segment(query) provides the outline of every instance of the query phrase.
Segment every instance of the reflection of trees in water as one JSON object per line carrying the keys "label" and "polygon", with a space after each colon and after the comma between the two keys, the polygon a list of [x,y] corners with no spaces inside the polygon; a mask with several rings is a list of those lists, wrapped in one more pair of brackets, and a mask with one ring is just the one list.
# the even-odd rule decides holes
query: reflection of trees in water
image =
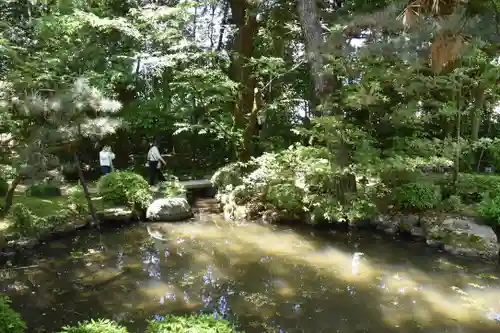
{"label": "reflection of trees in water", "polygon": [[[26,292],[13,292],[15,305],[26,304],[25,316],[32,327],[43,324],[48,328],[59,328],[62,323],[53,322],[55,317],[68,324],[97,315],[110,318],[141,321],[156,315],[160,317],[171,312],[177,313],[208,312],[220,318],[235,319],[242,323],[248,333],[277,332],[283,333],[312,332],[316,333],[341,331],[352,332],[434,332],[432,327],[422,328],[415,322],[402,323],[400,328],[389,325],[384,317],[389,313],[397,317],[402,309],[412,312],[427,306],[425,301],[412,305],[412,298],[402,290],[398,295],[388,294],[383,275],[371,284],[349,282],[309,263],[287,258],[287,253],[271,254],[248,239],[226,235],[222,229],[215,239],[199,237],[174,237],[174,232],[164,243],[152,242],[144,231],[130,228],[117,235],[102,235],[105,251],[88,255],[98,240],[81,241],[66,251],[61,260],[54,260],[39,266],[31,276],[20,271],[6,283],[0,283],[2,289],[16,281],[26,286]],[[486,333],[471,323],[460,325],[465,332]],[[456,326],[438,320],[430,326],[441,327],[439,333]],[[109,268],[110,275],[98,280],[93,280],[98,272]],[[69,252],[76,249],[85,256],[70,259]],[[394,273],[394,269],[388,269],[388,274]]]}

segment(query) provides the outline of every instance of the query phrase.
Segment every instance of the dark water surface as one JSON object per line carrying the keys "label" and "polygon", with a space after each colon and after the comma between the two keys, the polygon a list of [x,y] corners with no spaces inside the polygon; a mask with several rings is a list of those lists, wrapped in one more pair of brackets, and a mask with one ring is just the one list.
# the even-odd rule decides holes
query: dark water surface
{"label": "dark water surface", "polygon": [[101,235],[94,231],[79,233],[77,237],[44,245],[31,257],[14,259],[11,266],[0,270],[0,290],[12,298],[14,308],[20,312],[29,325],[29,332],[54,332],[62,326],[90,318],[111,318],[126,325],[132,333],[142,333],[147,321],[170,313],[179,314],[205,311],[221,317],[236,319],[247,333],[274,332],[279,333],[437,332],[500,333],[500,280],[495,266],[480,262],[450,257],[421,245],[395,241],[368,233],[322,235],[253,224],[238,224],[226,222],[214,215],[202,214],[189,223],[142,224],[125,229],[108,230]]}

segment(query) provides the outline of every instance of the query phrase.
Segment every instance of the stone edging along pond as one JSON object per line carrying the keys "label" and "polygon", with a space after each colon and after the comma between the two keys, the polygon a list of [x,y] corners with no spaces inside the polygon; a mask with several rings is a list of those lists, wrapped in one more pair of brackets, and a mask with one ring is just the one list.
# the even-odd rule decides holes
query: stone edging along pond
{"label": "stone edging along pond", "polygon": [[0,246],[0,253],[11,253],[31,249],[44,242],[57,238],[63,237],[79,230],[113,225],[118,226],[128,225],[140,221],[180,221],[191,218],[193,215],[191,207],[186,196],[177,196],[179,197],[158,198],[151,203],[147,209],[141,212],[136,212],[127,207],[117,207],[105,209],[97,212],[97,216],[100,221],[98,225],[93,222],[92,218],[88,217],[84,219],[73,221],[46,231],[41,235],[30,237],[25,237],[19,238],[14,235],[7,235],[4,240],[6,244],[2,249]]}
{"label": "stone edging along pond", "polygon": [[[380,215],[374,218],[362,220],[349,224],[350,229],[367,229],[381,232],[413,241],[425,242],[428,246],[441,249],[454,255],[483,259],[498,262],[500,247],[499,241],[500,237],[500,230],[494,231],[491,227],[481,224],[478,218],[467,216],[460,216],[449,214],[435,214],[422,215],[410,214],[390,214]],[[233,204],[234,202],[221,203],[224,213],[224,218],[232,220],[243,220],[248,211],[247,207]],[[261,220],[265,223],[278,223],[283,220],[277,212],[268,211],[263,214]],[[332,228],[336,227],[332,224]]]}
{"label": "stone edging along pond", "polygon": [[[459,216],[447,214],[417,215],[387,214],[371,219],[361,220],[349,226],[355,229],[369,229],[417,241],[425,242],[427,245],[441,249],[452,254],[480,258],[491,261],[498,261],[500,246],[497,235],[491,227],[480,224],[476,218],[467,216]],[[96,227],[91,220],[86,220],[68,224],[39,238],[27,238],[15,239],[8,241],[7,247],[0,250],[4,252],[12,252],[26,249],[30,249],[43,242],[48,241],[58,236],[62,237],[73,232],[86,228]],[[140,221],[140,217],[129,209],[124,207],[117,207],[98,212],[101,225],[125,225]],[[225,218],[231,220],[242,220],[246,210],[244,206],[238,207],[230,207],[222,205]],[[275,213],[269,212],[262,216],[262,222],[267,223],[279,220]],[[175,219],[163,218],[158,219],[162,221],[182,221],[192,216],[191,211],[182,218],[178,214]]]}

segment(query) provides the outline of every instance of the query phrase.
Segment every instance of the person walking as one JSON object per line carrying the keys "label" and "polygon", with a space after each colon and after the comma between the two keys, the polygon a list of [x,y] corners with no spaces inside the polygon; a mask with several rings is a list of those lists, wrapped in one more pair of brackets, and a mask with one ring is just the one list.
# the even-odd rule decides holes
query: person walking
{"label": "person walking", "polygon": [[156,140],[153,140],[150,144],[150,148],[147,155],[148,169],[148,182],[150,186],[155,185],[157,180],[160,176],[161,170],[160,172],[161,163],[166,166],[166,163],[162,157],[159,151]]}
{"label": "person walking", "polygon": [[111,147],[107,145],[102,148],[102,149],[99,154],[100,165],[102,174],[105,175],[113,171],[113,161],[115,158],[115,154],[111,151]]}

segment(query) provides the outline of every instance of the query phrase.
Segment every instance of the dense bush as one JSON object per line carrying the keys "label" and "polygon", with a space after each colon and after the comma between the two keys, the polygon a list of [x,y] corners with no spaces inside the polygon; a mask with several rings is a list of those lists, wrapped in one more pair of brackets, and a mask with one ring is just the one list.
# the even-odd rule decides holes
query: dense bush
{"label": "dense bush", "polygon": [[486,223],[492,226],[500,226],[500,195],[496,194],[497,195],[486,195],[483,199],[479,205],[478,211],[480,216],[484,218]]}
{"label": "dense bush", "polygon": [[39,237],[51,232],[55,231],[61,226],[70,221],[74,220],[79,217],[71,207],[66,207],[63,209],[54,211],[50,214],[45,216],[38,216],[23,203],[16,203],[11,208],[8,215],[8,219],[11,221],[10,230],[22,237]]}
{"label": "dense bush", "polygon": [[455,187],[455,191],[456,195],[460,196],[462,202],[467,204],[476,203],[481,201],[483,197],[491,192],[495,192],[500,189],[500,177],[497,175],[473,174],[460,174],[457,180]]}
{"label": "dense bush", "polygon": [[27,236],[32,235],[35,231],[38,218],[33,213],[29,208],[25,205],[21,203],[15,203],[11,208],[8,215],[8,218],[11,222],[10,228],[13,232],[17,233],[22,236]]}
{"label": "dense bush", "polygon": [[195,315],[191,316],[169,316],[160,321],[154,321],[149,324],[147,331],[147,333],[237,333],[238,331],[233,328],[230,322],[223,320],[218,320],[210,315]]}
{"label": "dense bush", "polygon": [[[366,182],[358,187],[355,193],[345,194],[339,186],[340,171],[329,159],[329,150],[324,147],[306,147],[297,145],[278,153],[266,153],[252,161],[249,167],[241,164],[232,164],[222,169],[214,175],[213,182],[218,186],[219,192],[218,197],[225,206],[240,205],[244,204],[254,207],[272,207],[276,210],[283,213],[283,217],[300,216],[309,213],[312,222],[335,221],[350,221],[363,216],[374,214],[373,196],[380,183],[376,182]],[[343,199],[345,204],[340,204]]]}
{"label": "dense bush", "polygon": [[438,206],[441,200],[440,187],[430,182],[419,182],[417,183],[411,183],[405,184],[395,189],[394,194],[394,199],[397,206],[403,211],[421,212],[435,208]]}
{"label": "dense bush", "polygon": [[59,184],[49,183],[41,183],[39,184],[35,184],[29,187],[28,192],[27,192],[29,196],[44,198],[61,196],[62,192]]}
{"label": "dense bush", "polygon": [[125,327],[121,326],[114,322],[109,320],[100,319],[95,321],[94,320],[86,321],[75,326],[69,327],[71,326],[64,327],[60,333],[129,333]]}
{"label": "dense bush", "polygon": [[224,166],[215,172],[211,179],[211,181],[216,189],[223,190],[228,186],[232,188],[242,184],[242,177],[256,167],[255,163],[247,163],[235,162]]}
{"label": "dense bush", "polygon": [[98,190],[104,201],[116,205],[127,205],[132,208],[143,209],[149,205],[152,199],[150,188],[146,180],[140,175],[130,172],[115,171],[101,177],[98,184]]}
{"label": "dense bush", "polygon": [[167,175],[165,181],[159,183],[159,190],[163,195],[165,197],[171,197],[182,196],[186,194],[186,188],[180,183],[178,178],[172,175]]}
{"label": "dense bush", "polygon": [[0,196],[5,196],[9,188],[9,184],[8,183],[4,178],[0,178]]}
{"label": "dense bush", "polygon": [[26,330],[26,325],[22,319],[20,314],[11,309],[10,304],[10,300],[6,297],[0,296],[0,332],[5,333],[22,333]]}

